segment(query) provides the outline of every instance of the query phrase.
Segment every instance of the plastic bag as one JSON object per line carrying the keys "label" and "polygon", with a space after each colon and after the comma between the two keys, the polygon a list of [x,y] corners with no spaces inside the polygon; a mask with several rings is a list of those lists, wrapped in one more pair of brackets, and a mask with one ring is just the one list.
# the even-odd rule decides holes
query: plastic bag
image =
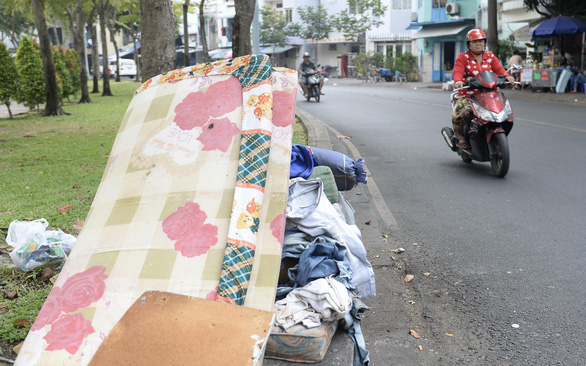
{"label": "plastic bag", "polygon": [[345,191],[353,189],[359,182],[365,184],[367,183],[367,176],[364,165],[364,161],[361,157],[355,162],[349,157],[344,154],[335,151],[314,147],[310,147],[314,159],[315,165],[322,166],[328,166],[332,171],[337,186],[339,191]]}
{"label": "plastic bag", "polygon": [[47,231],[48,223],[45,219],[30,221],[12,221],[9,227],[6,242],[16,248],[9,254],[15,265],[24,271],[31,271],[35,268],[47,264],[54,269],[60,269],[75,243],[76,239],[73,235],[67,234],[60,230],[54,231]]}

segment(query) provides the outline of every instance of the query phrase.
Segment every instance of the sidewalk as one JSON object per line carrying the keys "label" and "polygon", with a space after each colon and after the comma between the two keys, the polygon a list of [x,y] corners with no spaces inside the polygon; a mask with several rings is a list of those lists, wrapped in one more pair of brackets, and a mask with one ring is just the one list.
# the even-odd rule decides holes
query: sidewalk
{"label": "sidewalk", "polygon": [[[15,103],[11,103],[10,107],[11,113],[12,111],[13,116],[15,116],[19,114],[28,112],[30,108],[23,106],[25,105]],[[9,114],[8,109],[5,104],[0,104],[0,118],[5,118],[9,117]]]}
{"label": "sidewalk", "polygon": [[[402,89],[434,90],[439,92],[450,93],[450,91],[442,90],[442,82],[406,82],[402,83],[381,81],[377,83],[369,82],[365,82],[361,80],[344,78],[343,79],[335,78],[329,78],[325,87],[334,85],[343,86],[370,87],[378,87]],[[516,98],[520,98],[532,100],[555,102],[576,103],[586,104],[586,93],[561,93],[561,94],[538,91],[533,91],[529,86],[522,90],[505,89],[504,93],[509,97]]]}

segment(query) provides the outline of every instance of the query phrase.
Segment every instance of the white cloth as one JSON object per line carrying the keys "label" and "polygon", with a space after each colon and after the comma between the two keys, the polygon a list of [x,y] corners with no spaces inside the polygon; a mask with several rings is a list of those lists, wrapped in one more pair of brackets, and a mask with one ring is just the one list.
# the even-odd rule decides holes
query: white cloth
{"label": "white cloth", "polygon": [[342,319],[348,314],[352,307],[352,300],[346,287],[331,276],[314,280],[303,287],[294,289],[283,299],[276,302],[275,307],[277,311],[275,322],[285,330],[296,324],[301,323],[308,328],[318,327],[322,321],[332,321]]}
{"label": "white cloth", "polygon": [[366,256],[366,250],[362,241],[359,228],[355,225],[348,225],[336,209],[329,201],[323,192],[322,181],[318,179],[310,180],[305,180],[301,178],[294,178],[290,181],[286,215],[288,220],[295,225],[297,229],[314,237],[321,235],[326,235],[343,244],[348,248],[346,255],[348,259],[353,273],[352,282],[359,291],[363,299],[371,298],[376,296],[376,291],[374,273],[371,265]]}

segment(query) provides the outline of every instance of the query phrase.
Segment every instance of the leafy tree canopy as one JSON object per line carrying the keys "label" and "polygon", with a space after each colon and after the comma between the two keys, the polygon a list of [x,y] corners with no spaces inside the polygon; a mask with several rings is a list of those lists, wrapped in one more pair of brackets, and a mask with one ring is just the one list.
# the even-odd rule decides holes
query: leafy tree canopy
{"label": "leafy tree canopy", "polygon": [[584,0],[524,0],[524,4],[529,10],[533,10],[546,17],[565,16],[586,16],[586,8]]}
{"label": "leafy tree canopy", "polygon": [[358,41],[359,37],[367,31],[384,23],[380,18],[385,14],[387,7],[382,4],[381,0],[347,0],[348,8],[340,12],[339,16],[334,19],[333,25],[338,31],[343,33],[345,38],[349,40]]}
{"label": "leafy tree canopy", "polygon": [[323,39],[328,39],[333,29],[333,24],[334,16],[329,15],[325,7],[321,3],[316,7],[308,6],[296,8],[302,20],[302,25],[298,25],[299,30],[298,34],[301,38],[316,41]]}
{"label": "leafy tree canopy", "polygon": [[30,108],[38,107],[38,105],[44,103],[46,95],[45,88],[45,80],[40,52],[35,47],[32,40],[26,36],[22,36],[16,55],[16,65],[21,78],[21,89],[22,93],[19,97],[19,101],[24,102],[25,105]]}
{"label": "leafy tree canopy", "polygon": [[265,5],[261,9],[261,13],[260,30],[259,35],[261,44],[269,44],[282,47],[287,45],[288,36],[293,36],[299,33],[299,27],[295,24],[288,22],[285,16],[278,14],[273,6]]}

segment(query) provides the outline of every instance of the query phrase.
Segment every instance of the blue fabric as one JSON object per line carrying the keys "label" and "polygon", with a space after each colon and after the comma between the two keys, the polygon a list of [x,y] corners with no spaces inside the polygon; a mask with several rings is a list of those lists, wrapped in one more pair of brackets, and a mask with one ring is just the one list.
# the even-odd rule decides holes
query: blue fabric
{"label": "blue fabric", "polygon": [[556,17],[550,18],[544,21],[534,28],[530,33],[531,36],[559,36],[563,34],[576,34],[586,32],[586,21],[577,18],[565,16],[558,16]]}
{"label": "blue fabric", "polygon": [[[299,263],[288,269],[288,279],[287,283],[278,285],[276,295],[276,299],[282,299],[293,289],[304,286],[299,284],[298,280],[299,272],[301,270],[302,281],[307,283],[315,279],[325,277],[324,272],[335,271],[330,274],[338,273],[335,279],[341,283],[350,291],[355,291],[356,288],[352,282],[352,270],[349,262],[345,255],[347,248],[343,245],[326,236],[319,236],[310,241],[311,237],[304,233],[296,230],[286,230],[283,245],[282,258],[299,258]],[[313,249],[313,251],[318,250],[318,253],[324,254],[328,252],[337,252],[336,258],[341,258],[341,260],[336,260],[324,257],[326,256],[312,258],[311,253],[306,254],[302,260],[301,258],[304,253],[315,245],[316,242],[322,247]],[[336,266],[335,270],[331,265],[333,262]],[[308,282],[307,278],[311,278]]]}
{"label": "blue fabric", "polygon": [[314,163],[312,155],[309,149],[305,146],[301,145],[293,144],[292,149],[291,155],[290,178],[300,177],[304,179],[308,179],[312,172],[314,167]]}
{"label": "blue fabric", "polygon": [[303,252],[300,258],[297,273],[297,283],[302,287],[316,279],[338,274],[338,263],[344,260],[346,249],[342,244],[330,242],[321,237],[317,237],[313,244]]}
{"label": "blue fabric", "polygon": [[344,191],[353,189],[358,182],[365,184],[367,184],[367,176],[363,159],[359,158],[356,162],[346,155],[339,152],[321,148],[311,147],[315,166],[328,166],[332,171],[337,186],[339,191]]}
{"label": "blue fabric", "polygon": [[350,312],[344,317],[344,329],[347,330],[349,336],[354,344],[354,359],[353,366],[368,366],[370,361],[369,356],[369,352],[366,348],[364,337],[361,328],[360,322],[363,317],[363,313],[367,310],[371,310],[356,296],[353,300],[353,306]]}

